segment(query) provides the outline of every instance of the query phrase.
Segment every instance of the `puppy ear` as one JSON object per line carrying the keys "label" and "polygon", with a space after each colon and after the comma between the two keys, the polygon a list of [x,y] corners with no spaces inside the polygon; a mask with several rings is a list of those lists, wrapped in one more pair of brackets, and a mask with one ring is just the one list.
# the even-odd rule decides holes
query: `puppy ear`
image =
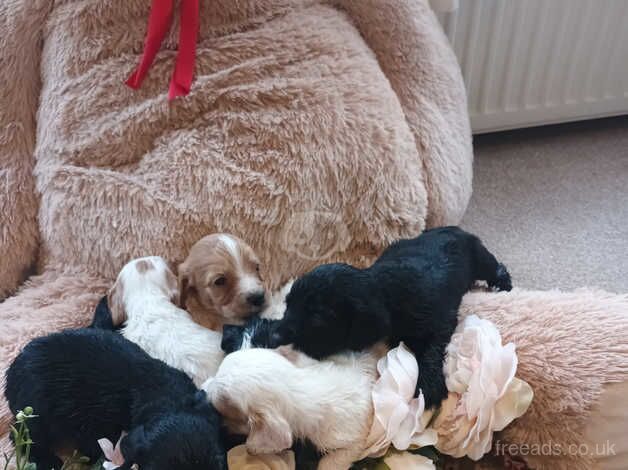
{"label": "puppy ear", "polygon": [[178,279],[175,276],[170,270],[167,270],[165,274],[166,280],[166,284],[168,288],[168,292],[170,293],[170,301],[174,304],[180,307],[181,305],[181,293]]}
{"label": "puppy ear", "polygon": [[107,296],[107,302],[111,316],[112,322],[114,326],[119,326],[126,321],[127,317],[124,305],[124,289],[122,281],[118,278],[109,292]]}
{"label": "puppy ear", "polygon": [[191,287],[189,284],[189,272],[187,264],[184,262],[179,265],[178,270],[179,297],[179,301],[178,305],[184,309],[186,308],[188,292]]}
{"label": "puppy ear", "polygon": [[253,455],[264,454],[271,454],[278,453],[291,447],[293,439],[291,430],[287,421],[282,417],[275,414],[264,413],[257,414],[249,418],[250,428],[250,432],[246,442],[247,451]]}

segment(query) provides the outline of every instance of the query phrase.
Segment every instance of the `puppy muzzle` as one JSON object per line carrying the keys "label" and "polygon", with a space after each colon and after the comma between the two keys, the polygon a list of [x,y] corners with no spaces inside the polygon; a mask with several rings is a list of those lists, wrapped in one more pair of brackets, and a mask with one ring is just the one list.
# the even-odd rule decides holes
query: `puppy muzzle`
{"label": "puppy muzzle", "polygon": [[294,342],[294,334],[288,330],[284,330],[279,328],[270,335],[270,343],[269,348],[276,348],[280,346],[290,344]]}

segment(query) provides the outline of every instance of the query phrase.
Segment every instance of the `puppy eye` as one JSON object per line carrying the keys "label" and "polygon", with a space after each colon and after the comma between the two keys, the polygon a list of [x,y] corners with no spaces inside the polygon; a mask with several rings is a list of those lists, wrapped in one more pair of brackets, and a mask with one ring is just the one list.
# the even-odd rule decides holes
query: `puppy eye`
{"label": "puppy eye", "polygon": [[220,276],[214,280],[214,285],[217,286],[221,286],[225,285],[227,280],[225,276]]}
{"label": "puppy eye", "polygon": [[256,270],[259,274],[260,269],[260,265],[258,264],[256,264]]}

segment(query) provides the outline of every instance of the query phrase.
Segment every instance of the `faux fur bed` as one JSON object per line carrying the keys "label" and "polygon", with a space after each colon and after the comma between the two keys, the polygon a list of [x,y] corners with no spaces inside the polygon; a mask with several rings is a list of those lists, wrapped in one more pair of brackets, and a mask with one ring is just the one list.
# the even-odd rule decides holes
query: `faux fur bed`
{"label": "faux fur bed", "polygon": [[[178,263],[193,242],[211,231],[230,231],[249,241],[264,261],[265,276],[271,288],[319,263],[340,260],[358,264],[369,261],[393,239],[417,234],[424,227],[459,222],[471,190],[471,141],[464,88],[455,58],[426,0],[202,0],[196,76],[190,96],[168,104],[166,94],[176,48],[176,24],[141,90],[133,92],[122,85],[141,54],[150,1],[144,0],[13,0],[0,2],[0,247],[0,374],[28,339],[54,330],[84,324],[98,299],[126,260],[155,253]],[[566,406],[550,408],[562,383],[588,384],[560,423],[542,419],[542,407],[509,431],[511,439],[538,438],[537,433],[578,432],[603,383],[625,380],[620,366],[608,367],[604,351],[587,351],[592,367],[575,371],[570,357],[547,364],[531,355],[525,379],[534,384],[545,380],[536,397],[552,417]],[[626,308],[626,298],[598,294],[564,303],[564,294],[543,294],[538,310],[551,312],[537,328],[552,330],[567,355],[574,344],[595,348],[580,336],[585,330],[577,322],[562,329],[562,316],[591,316],[589,326],[597,337],[608,332],[612,340],[623,338],[618,311]],[[509,297],[490,295],[471,297],[475,313],[503,316],[500,325],[506,338],[523,328],[517,321],[531,294],[518,292]],[[0,435],[5,435],[9,418],[5,402],[0,400]],[[537,344],[533,335],[520,338],[524,346]]]}

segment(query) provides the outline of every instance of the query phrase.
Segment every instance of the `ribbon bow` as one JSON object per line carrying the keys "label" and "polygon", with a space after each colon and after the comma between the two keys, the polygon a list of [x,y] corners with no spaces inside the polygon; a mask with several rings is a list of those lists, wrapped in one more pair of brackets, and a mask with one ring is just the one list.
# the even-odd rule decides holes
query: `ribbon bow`
{"label": "ribbon bow", "polygon": [[[168,99],[171,100],[179,96],[183,96],[189,93],[193,76],[195,63],[197,35],[199,24],[199,0],[181,0],[180,7],[180,23],[179,45],[174,72],[170,83]],[[150,68],[170,26],[174,5],[174,0],[153,0],[150,13],[143,53],[140,63],[135,70],[125,83],[133,89],[138,89],[141,85]]]}

